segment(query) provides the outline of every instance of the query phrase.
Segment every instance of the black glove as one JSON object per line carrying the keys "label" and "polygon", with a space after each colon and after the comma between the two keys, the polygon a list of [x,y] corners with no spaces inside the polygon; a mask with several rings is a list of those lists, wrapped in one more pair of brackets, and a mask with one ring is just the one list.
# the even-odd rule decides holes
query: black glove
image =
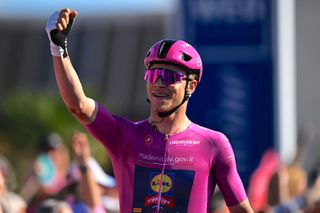
{"label": "black glove", "polygon": [[54,56],[61,56],[66,57],[68,56],[67,45],[67,37],[71,30],[73,23],[74,19],[70,19],[66,29],[62,31],[58,31],[56,27],[57,22],[59,17],[59,11],[55,11],[49,18],[46,25],[46,30],[48,37],[50,41],[51,53]]}

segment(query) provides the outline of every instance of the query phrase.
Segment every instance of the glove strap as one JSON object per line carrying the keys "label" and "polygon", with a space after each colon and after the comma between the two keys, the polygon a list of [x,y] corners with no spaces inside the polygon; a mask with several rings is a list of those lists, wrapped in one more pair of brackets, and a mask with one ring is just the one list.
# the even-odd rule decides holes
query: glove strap
{"label": "glove strap", "polygon": [[51,55],[56,56],[63,56],[65,57],[69,54],[66,54],[66,56],[64,56],[65,54],[63,53],[65,52],[63,48],[54,44],[53,42],[50,42],[50,45]]}

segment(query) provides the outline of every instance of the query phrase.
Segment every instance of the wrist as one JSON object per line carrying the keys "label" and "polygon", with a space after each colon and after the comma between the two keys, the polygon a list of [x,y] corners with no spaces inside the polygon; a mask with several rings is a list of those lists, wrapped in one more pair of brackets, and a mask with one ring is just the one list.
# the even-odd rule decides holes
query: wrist
{"label": "wrist", "polygon": [[50,42],[50,48],[52,57],[53,56],[63,56],[64,52],[63,48],[54,44],[53,42]]}
{"label": "wrist", "polygon": [[85,164],[80,164],[79,166],[79,170],[81,174],[86,174],[88,170],[88,166]]}

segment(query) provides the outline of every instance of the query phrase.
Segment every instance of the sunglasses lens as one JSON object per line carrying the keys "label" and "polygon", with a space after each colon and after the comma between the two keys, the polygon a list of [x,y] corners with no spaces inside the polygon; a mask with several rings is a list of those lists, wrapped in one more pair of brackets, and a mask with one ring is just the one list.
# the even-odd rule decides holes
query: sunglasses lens
{"label": "sunglasses lens", "polygon": [[148,71],[147,69],[145,73],[144,80],[145,80],[151,83],[155,83],[157,81],[158,77],[157,73],[153,71],[148,69]]}
{"label": "sunglasses lens", "polygon": [[178,72],[173,71],[166,69],[147,69],[145,73],[145,75],[144,79],[149,82],[155,84],[159,77],[160,77],[164,85],[174,84],[182,81],[182,80],[185,76],[182,74]]}

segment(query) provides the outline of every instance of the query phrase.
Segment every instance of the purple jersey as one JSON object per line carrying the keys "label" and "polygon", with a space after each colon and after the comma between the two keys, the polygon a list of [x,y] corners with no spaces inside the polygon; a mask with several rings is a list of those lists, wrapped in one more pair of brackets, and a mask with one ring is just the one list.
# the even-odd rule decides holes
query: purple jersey
{"label": "purple jersey", "polygon": [[218,185],[228,206],[235,205],[246,199],[246,194],[236,168],[234,153],[228,140],[222,133],[207,129],[193,123],[185,131],[171,135],[166,135],[157,131],[145,120],[138,122],[132,122],[120,117],[112,115],[100,105],[94,122],[86,127],[107,149],[112,161],[114,171],[119,189],[120,203],[120,210],[125,213],[134,212],[190,212],[209,212],[210,203],[216,184]]}

